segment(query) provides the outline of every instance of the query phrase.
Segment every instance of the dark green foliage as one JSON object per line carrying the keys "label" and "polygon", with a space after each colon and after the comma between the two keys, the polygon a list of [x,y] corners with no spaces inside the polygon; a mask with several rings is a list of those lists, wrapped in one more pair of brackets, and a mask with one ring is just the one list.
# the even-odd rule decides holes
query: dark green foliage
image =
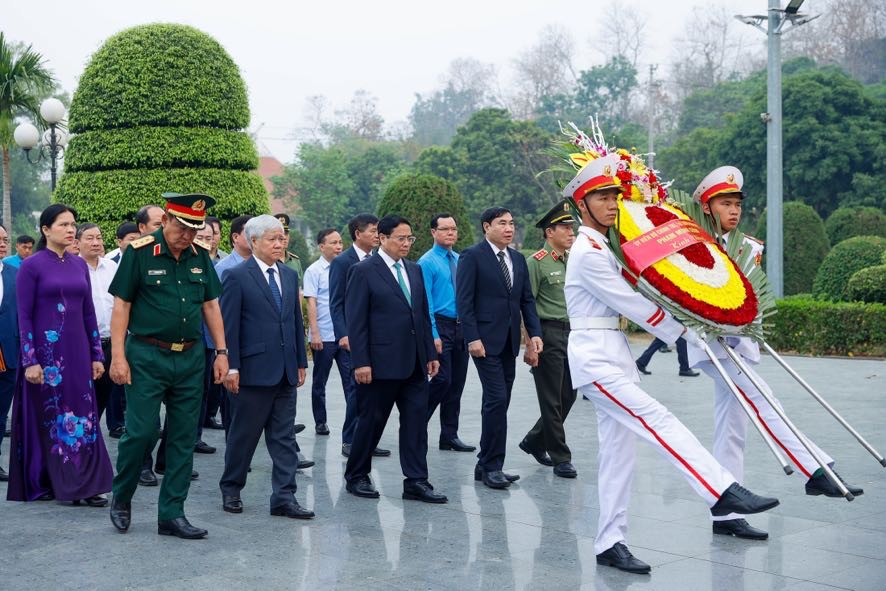
{"label": "dark green foliage", "polygon": [[765,340],[776,350],[818,355],[859,355],[886,356],[886,305],[873,303],[835,303],[816,300],[806,297],[796,297],[777,301],[778,313],[773,316],[773,325]]}
{"label": "dark green foliage", "polygon": [[110,37],[92,57],[83,73],[70,110],[70,128],[75,134],[90,130],[148,125],[167,126],[206,126],[240,130],[249,124],[249,110],[246,89],[237,66],[224,49],[215,39],[192,27],[176,24],[151,24],[131,28]]}
{"label": "dark green foliage", "polygon": [[851,301],[886,304],[886,264],[882,264],[862,269],[854,273],[849,280],[846,290],[847,299]]}
{"label": "dark green foliage", "polygon": [[130,129],[98,130],[78,134],[72,138],[65,165],[68,172],[136,168],[201,167],[255,170],[258,166],[258,159],[254,144],[246,133],[213,128],[163,127],[139,127]]}
{"label": "dark green foliage", "polygon": [[308,248],[305,236],[297,229],[290,226],[289,241],[287,248],[288,251],[297,255],[301,261],[303,272],[308,266],[312,259],[310,251]]}
{"label": "dark green foliage", "polygon": [[[784,295],[791,295],[810,292],[815,274],[829,250],[829,243],[822,220],[812,207],[803,203],[792,201],[783,204]],[[762,240],[766,240],[766,211],[760,218],[755,235]]]}
{"label": "dark green foliage", "polygon": [[837,301],[844,301],[848,299],[847,284],[854,273],[864,268],[879,265],[883,253],[886,248],[886,239],[876,236],[857,236],[843,241],[836,245],[827,255],[819,268],[814,280],[812,293],[815,297]]}
{"label": "dark green foliage", "polygon": [[886,214],[874,207],[840,207],[829,216],[825,223],[826,230],[832,246],[846,239],[856,236],[877,236],[886,237]]}
{"label": "dark green foliage", "polygon": [[458,252],[473,243],[473,227],[466,213],[462,197],[454,184],[439,177],[426,174],[407,173],[396,178],[388,187],[379,204],[377,214],[379,218],[389,214],[401,215],[411,222],[413,235],[417,238],[411,249],[409,259],[416,260],[434,245],[430,232],[430,220],[437,213],[450,213],[455,219],[459,229],[459,237],[454,249]]}

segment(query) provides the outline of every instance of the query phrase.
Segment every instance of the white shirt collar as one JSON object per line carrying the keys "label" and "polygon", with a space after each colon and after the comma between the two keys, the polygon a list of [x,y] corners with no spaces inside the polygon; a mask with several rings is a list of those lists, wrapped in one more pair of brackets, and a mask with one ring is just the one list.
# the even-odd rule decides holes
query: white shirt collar
{"label": "white shirt collar", "polygon": [[497,256],[499,252],[504,252],[508,257],[510,256],[507,247],[503,248],[505,249],[500,248],[489,240],[490,239],[486,238],[487,243],[492,247],[493,253]]}
{"label": "white shirt collar", "polygon": [[358,256],[358,260],[364,260],[369,253],[369,252],[364,251],[354,244],[353,243],[353,247]]}
{"label": "white shirt collar", "polygon": [[[267,274],[268,269],[272,266],[267,265],[260,259],[257,256],[253,255],[254,260],[256,261],[261,270],[264,275],[268,275]],[[279,274],[279,269],[277,266],[277,262],[273,266],[275,273]]]}
{"label": "white shirt collar", "polygon": [[393,268],[393,266],[396,262],[400,262],[400,266],[405,269],[405,264],[399,261],[394,261],[394,259],[387,254],[383,249],[379,248],[377,254],[382,257],[386,264],[389,268]]}
{"label": "white shirt collar", "polygon": [[582,225],[579,229],[579,233],[584,233],[585,235],[605,241],[606,243],[610,242],[607,236],[592,228],[591,227]]}

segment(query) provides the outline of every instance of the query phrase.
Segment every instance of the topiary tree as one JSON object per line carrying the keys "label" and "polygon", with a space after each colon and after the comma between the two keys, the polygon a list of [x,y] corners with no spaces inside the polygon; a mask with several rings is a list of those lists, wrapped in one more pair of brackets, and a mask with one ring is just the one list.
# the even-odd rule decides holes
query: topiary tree
{"label": "topiary tree", "polygon": [[826,219],[825,226],[832,247],[844,240],[856,236],[875,236],[886,237],[886,214],[874,207],[839,207]]}
{"label": "topiary tree", "polygon": [[[829,250],[829,242],[822,219],[812,207],[797,201],[783,203],[784,296],[810,292],[816,272]],[[762,239],[766,238],[766,212],[764,211],[757,226],[756,235]]]}
{"label": "topiary tree", "polygon": [[853,274],[865,268],[879,265],[886,246],[886,239],[876,236],[858,236],[843,241],[836,245],[825,258],[815,276],[812,293],[815,297],[837,301],[848,300],[847,284]]}
{"label": "topiary tree", "polygon": [[409,259],[416,260],[433,246],[433,240],[430,233],[430,220],[435,214],[443,212],[452,214],[456,221],[459,229],[459,237],[454,250],[459,251],[473,243],[473,230],[461,196],[454,184],[435,175],[408,173],[396,178],[386,189],[378,206],[378,217],[394,213],[407,218],[412,224],[412,230],[417,239],[410,252]]}
{"label": "topiary tree", "polygon": [[251,172],[259,164],[255,146],[243,130],[250,122],[246,89],[238,68],[222,46],[211,37],[192,27],[174,24],[152,24],[127,29],[109,38],[88,63],[71,102],[69,127],[75,134],[67,148],[65,170],[54,198],[77,208],[83,221],[96,222],[108,238],[122,220],[131,220],[142,205],[159,202],[164,191],[202,192],[217,198],[211,213],[222,219],[269,212],[268,196],[259,176]]}
{"label": "topiary tree", "polygon": [[851,301],[858,301],[870,303],[877,303],[886,304],[886,264],[863,268],[855,273],[850,277],[846,287],[847,299]]}

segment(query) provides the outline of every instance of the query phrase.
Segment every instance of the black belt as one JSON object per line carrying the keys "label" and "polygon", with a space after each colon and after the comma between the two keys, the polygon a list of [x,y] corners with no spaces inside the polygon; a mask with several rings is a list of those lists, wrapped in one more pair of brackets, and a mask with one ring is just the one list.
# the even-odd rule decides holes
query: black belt
{"label": "black belt", "polygon": [[457,324],[461,324],[461,321],[457,318],[453,318],[438,314],[434,314],[436,322],[447,322]]}
{"label": "black belt", "polygon": [[553,325],[563,329],[570,330],[570,325],[569,321],[556,320],[550,319],[541,319],[541,323]]}
{"label": "black belt", "polygon": [[169,343],[155,338],[137,335],[132,335],[132,337],[140,341],[159,347],[159,348],[176,352],[181,352],[186,351],[193,347],[197,340],[182,341],[173,343]]}

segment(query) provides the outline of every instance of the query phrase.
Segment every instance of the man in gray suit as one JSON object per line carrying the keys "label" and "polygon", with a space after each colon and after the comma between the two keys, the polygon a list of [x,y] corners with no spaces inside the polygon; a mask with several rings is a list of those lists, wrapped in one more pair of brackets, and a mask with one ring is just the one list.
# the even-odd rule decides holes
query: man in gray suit
{"label": "man in gray suit", "polygon": [[224,512],[242,513],[243,509],[240,493],[245,484],[249,466],[262,431],[273,463],[270,515],[302,519],[314,518],[314,512],[300,506],[295,497],[298,459],[294,428],[296,409],[296,388],[304,383],[307,364],[302,316],[298,293],[298,277],[294,271],[279,262],[285,242],[282,224],[273,216],[264,215],[250,219],[243,230],[253,255],[229,270],[224,277],[221,305],[229,351],[229,372],[223,383],[231,394],[230,423],[226,445],[225,466],[220,482]]}

